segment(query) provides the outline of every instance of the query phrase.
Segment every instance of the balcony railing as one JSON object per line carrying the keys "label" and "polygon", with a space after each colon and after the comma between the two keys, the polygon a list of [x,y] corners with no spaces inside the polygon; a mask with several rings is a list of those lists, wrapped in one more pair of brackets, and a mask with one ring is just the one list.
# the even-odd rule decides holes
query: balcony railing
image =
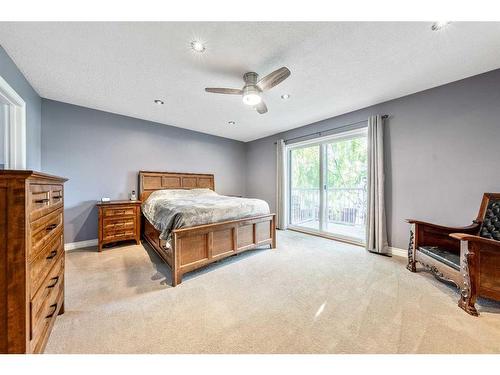
{"label": "balcony railing", "polygon": [[[326,214],[328,223],[342,224],[356,226],[364,226],[366,219],[367,196],[365,188],[328,188],[325,195],[326,203]],[[302,223],[310,221],[319,221],[320,199],[320,193],[319,189],[299,188],[293,188],[291,191],[291,218],[291,224],[299,225]]]}

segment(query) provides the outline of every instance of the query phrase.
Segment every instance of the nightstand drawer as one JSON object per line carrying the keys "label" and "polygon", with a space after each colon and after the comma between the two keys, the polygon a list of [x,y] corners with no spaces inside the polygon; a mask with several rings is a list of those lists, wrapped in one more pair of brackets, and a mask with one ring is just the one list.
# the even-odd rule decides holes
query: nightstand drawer
{"label": "nightstand drawer", "polygon": [[136,232],[135,234],[135,230],[131,229],[132,230],[115,230],[107,232],[104,233],[103,238],[104,241],[120,241],[124,239],[133,238],[135,238]]}
{"label": "nightstand drawer", "polygon": [[134,216],[136,213],[136,208],[134,207],[112,207],[114,208],[109,207],[105,207],[104,209],[103,207],[103,213],[104,217],[108,217],[127,216]]}
{"label": "nightstand drawer", "polygon": [[114,218],[105,218],[103,221],[103,228],[104,232],[107,232],[115,230],[134,230],[135,226],[135,218],[131,217],[131,218],[120,219]]}

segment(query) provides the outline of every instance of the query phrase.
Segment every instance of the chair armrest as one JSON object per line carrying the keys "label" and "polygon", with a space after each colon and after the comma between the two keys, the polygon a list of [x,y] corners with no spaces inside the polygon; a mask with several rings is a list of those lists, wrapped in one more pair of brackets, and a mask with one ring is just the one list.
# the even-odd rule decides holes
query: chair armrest
{"label": "chair armrest", "polygon": [[451,237],[458,240],[463,241],[468,241],[475,242],[481,244],[489,245],[500,248],[500,241],[493,240],[486,238],[478,236],[462,233],[451,233],[450,236]]}
{"label": "chair armrest", "polygon": [[475,232],[479,230],[480,224],[478,223],[474,223],[468,226],[460,227],[449,227],[412,219],[406,219],[407,222],[411,224],[416,224],[432,228],[446,232],[453,233],[457,232],[460,233],[471,233]]}

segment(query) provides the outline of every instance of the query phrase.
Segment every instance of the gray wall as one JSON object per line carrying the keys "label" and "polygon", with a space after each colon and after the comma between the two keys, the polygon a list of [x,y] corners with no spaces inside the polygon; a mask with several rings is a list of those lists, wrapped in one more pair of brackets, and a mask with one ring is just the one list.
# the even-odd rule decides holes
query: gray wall
{"label": "gray wall", "polygon": [[41,99],[1,46],[0,47],[0,75],[23,99],[26,103],[26,139],[27,169],[41,170]]}
{"label": "gray wall", "polygon": [[365,119],[372,114],[390,114],[390,118],[386,123],[385,153],[387,217],[390,245],[406,249],[408,238],[408,225],[404,222],[404,218],[416,218],[451,225],[465,225],[475,218],[483,192],[500,192],[500,175],[499,171],[500,153],[500,69],[490,72],[326,120],[273,136],[247,143],[247,196],[266,199],[275,210],[275,182],[276,164],[274,143],[276,139],[287,138],[333,128]]}
{"label": "gray wall", "polygon": [[53,101],[42,99],[42,168],[45,172],[69,178],[65,186],[65,242],[75,242],[97,238],[97,212],[95,202],[104,196],[114,199],[128,199],[129,192],[133,189],[137,190],[138,170],[172,171],[206,173],[215,173],[216,190],[220,193],[241,195],[245,194],[245,144],[240,142],[164,125]]}

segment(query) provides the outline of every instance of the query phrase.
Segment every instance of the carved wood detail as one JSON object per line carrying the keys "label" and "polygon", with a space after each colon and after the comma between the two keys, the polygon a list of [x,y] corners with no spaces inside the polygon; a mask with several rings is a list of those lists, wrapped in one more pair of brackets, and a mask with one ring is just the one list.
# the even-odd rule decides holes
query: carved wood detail
{"label": "carved wood detail", "polygon": [[436,279],[453,284],[456,288],[460,289],[460,285],[454,280],[445,276],[435,265],[430,265],[426,263],[419,259],[418,263],[419,263],[423,266],[425,270],[431,273]]}
{"label": "carved wood detail", "polygon": [[469,241],[461,241],[461,252],[462,256],[461,263],[461,267],[463,279],[463,284],[460,292],[461,296],[458,305],[467,312],[472,315],[477,316],[479,315],[475,307],[476,293],[474,293],[472,284],[470,264],[474,262],[475,254],[469,250]]}
{"label": "carved wood detail", "polygon": [[411,271],[412,272],[416,272],[416,266],[414,256],[415,243],[414,242],[414,225],[412,225],[410,231],[410,236],[408,248],[408,260],[407,269]]}

